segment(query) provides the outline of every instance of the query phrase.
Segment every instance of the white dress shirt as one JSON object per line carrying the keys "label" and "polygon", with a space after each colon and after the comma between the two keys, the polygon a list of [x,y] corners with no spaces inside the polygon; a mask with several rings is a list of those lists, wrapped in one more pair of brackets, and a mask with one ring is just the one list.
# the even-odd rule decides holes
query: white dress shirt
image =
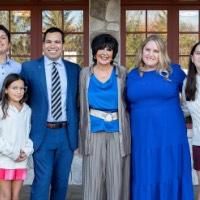
{"label": "white dress shirt", "polygon": [[[61,84],[61,93],[62,111],[62,115],[58,121],[67,121],[66,110],[67,86],[67,79],[65,67],[63,62],[61,58],[56,61],[55,61],[57,64],[56,68],[57,67],[60,78]],[[45,55],[44,60],[45,68],[46,82],[47,86],[48,100],[49,107],[47,121],[49,122],[53,122],[57,121],[51,116],[51,71],[53,64],[52,66],[53,61],[49,60]]]}

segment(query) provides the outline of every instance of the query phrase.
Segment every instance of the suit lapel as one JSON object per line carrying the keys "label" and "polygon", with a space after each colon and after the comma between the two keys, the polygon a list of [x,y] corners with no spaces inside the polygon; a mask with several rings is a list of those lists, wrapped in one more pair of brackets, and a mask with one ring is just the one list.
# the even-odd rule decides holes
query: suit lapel
{"label": "suit lapel", "polygon": [[46,76],[44,62],[44,57],[42,57],[39,61],[39,63],[37,67],[38,73],[37,72],[39,80],[41,87],[41,88],[46,99],[48,100],[47,86],[46,81]]}
{"label": "suit lapel", "polygon": [[[66,98],[68,102],[70,100],[71,91],[73,90],[72,86],[73,88],[73,75],[72,71],[74,70],[68,68],[70,68],[70,67],[68,63],[63,59],[63,62],[65,66],[66,71],[67,83],[67,98]],[[68,103],[66,104],[69,105]]]}

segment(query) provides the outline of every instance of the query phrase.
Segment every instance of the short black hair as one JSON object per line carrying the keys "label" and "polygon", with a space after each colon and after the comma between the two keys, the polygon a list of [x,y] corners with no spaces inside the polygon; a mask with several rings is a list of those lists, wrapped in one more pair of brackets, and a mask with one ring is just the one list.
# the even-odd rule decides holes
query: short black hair
{"label": "short black hair", "polygon": [[4,26],[5,25],[0,24],[0,31],[1,29],[4,33],[5,32],[6,35],[8,39],[8,40],[10,44],[10,38],[11,38],[9,30]]}
{"label": "short black hair", "polygon": [[98,50],[103,49],[106,47],[107,47],[113,50],[113,59],[111,63],[112,65],[113,63],[113,61],[116,56],[118,52],[118,42],[112,35],[105,33],[101,34],[100,34],[93,38],[91,45],[92,52],[94,65],[95,65],[97,61],[95,57]]}
{"label": "short black hair", "polygon": [[43,42],[45,42],[46,37],[47,33],[51,33],[58,32],[61,34],[62,38],[62,41],[63,45],[65,41],[64,40],[64,32],[60,29],[56,27],[52,27],[48,29],[44,32],[43,38]]}

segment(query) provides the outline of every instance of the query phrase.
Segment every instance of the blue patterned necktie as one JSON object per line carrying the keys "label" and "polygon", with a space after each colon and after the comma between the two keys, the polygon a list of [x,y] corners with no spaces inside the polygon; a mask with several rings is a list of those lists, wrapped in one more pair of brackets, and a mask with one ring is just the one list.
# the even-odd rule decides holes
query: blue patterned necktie
{"label": "blue patterned necktie", "polygon": [[51,114],[54,119],[57,120],[62,116],[62,112],[61,97],[61,86],[60,77],[58,71],[56,67],[57,63],[55,62],[52,63],[51,79],[52,83],[51,81]]}

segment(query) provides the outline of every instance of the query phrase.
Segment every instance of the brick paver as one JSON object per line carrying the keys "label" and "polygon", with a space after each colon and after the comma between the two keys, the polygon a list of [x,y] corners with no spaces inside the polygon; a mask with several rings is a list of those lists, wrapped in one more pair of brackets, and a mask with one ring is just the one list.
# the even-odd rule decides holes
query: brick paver
{"label": "brick paver", "polygon": [[[77,185],[70,185],[68,189],[68,195],[66,199],[67,200],[82,200],[81,196],[82,187]],[[30,187],[29,185],[25,185],[22,189],[20,200],[29,200],[30,191]],[[196,195],[197,188],[198,187],[194,186],[194,191]]]}
{"label": "brick paver", "polygon": [[[81,188],[82,190],[81,186],[74,185],[70,185],[68,189],[68,194],[66,200],[82,200],[81,195],[82,197],[81,192]],[[24,186],[23,187],[21,193],[20,200],[29,200],[30,194],[30,190],[31,186],[30,185],[26,185]]]}

